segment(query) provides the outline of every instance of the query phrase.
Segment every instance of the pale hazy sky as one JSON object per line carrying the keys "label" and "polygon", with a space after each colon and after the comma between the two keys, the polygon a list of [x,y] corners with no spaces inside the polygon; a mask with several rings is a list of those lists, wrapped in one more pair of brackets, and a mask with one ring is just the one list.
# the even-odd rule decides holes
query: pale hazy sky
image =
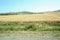
{"label": "pale hazy sky", "polygon": [[60,0],[0,0],[0,13],[4,12],[2,13],[7,12],[16,12],[25,11],[38,12],[47,11],[51,11],[60,9]]}

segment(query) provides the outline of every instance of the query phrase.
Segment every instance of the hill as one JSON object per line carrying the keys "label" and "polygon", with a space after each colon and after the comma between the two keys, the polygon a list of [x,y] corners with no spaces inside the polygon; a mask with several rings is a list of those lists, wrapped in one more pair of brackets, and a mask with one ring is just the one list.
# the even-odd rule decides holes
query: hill
{"label": "hill", "polygon": [[20,12],[12,12],[4,13],[0,13],[0,15],[13,15],[24,14],[36,14],[34,12],[24,11]]}
{"label": "hill", "polygon": [[60,10],[55,10],[57,11],[53,11],[56,12],[60,12]]}

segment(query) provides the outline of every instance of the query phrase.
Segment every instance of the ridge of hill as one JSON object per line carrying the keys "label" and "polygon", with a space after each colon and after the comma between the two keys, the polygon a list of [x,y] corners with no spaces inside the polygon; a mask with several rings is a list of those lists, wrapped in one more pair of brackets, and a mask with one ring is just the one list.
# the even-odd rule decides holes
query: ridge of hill
{"label": "ridge of hill", "polygon": [[12,12],[4,13],[0,13],[0,15],[13,15],[24,14],[39,14],[50,13],[60,13],[60,10],[55,10],[55,11],[43,12],[31,12],[27,11],[17,12]]}

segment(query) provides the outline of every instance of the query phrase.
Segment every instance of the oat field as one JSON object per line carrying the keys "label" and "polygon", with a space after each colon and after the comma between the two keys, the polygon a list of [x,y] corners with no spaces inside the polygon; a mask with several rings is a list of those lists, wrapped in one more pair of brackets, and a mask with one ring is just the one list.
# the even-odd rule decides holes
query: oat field
{"label": "oat field", "polygon": [[25,14],[13,15],[5,15],[1,16],[0,14],[0,21],[16,21],[23,22],[36,21],[60,21],[60,13],[59,12],[57,13],[50,13],[38,14]]}
{"label": "oat field", "polygon": [[[55,12],[55,13],[43,13],[43,14],[19,14],[19,15],[0,15],[0,34],[2,34],[2,35],[6,33],[10,35],[9,33],[12,31],[12,34],[13,34],[13,32],[16,32],[16,33],[18,32],[19,33],[19,32],[23,32],[23,31],[26,32],[27,31],[27,32],[31,32],[32,35],[32,32],[40,32],[40,33],[43,32],[44,34],[39,34],[40,35],[46,36],[45,34],[47,34],[48,35],[49,34],[50,36],[60,37],[60,13],[58,12],[58,13]],[[52,34],[50,33],[50,34],[48,32],[52,32]],[[46,31],[46,33],[44,33]],[[28,35],[29,33],[27,33]],[[53,33],[54,35],[52,35]],[[37,33],[38,36],[38,33]],[[18,31],[20,31],[18,32]],[[55,32],[55,33],[54,33]],[[3,34],[2,33],[3,33]],[[23,34],[24,34],[24,33]],[[34,34],[34,33],[33,34]],[[51,34],[51,35],[50,34]]]}

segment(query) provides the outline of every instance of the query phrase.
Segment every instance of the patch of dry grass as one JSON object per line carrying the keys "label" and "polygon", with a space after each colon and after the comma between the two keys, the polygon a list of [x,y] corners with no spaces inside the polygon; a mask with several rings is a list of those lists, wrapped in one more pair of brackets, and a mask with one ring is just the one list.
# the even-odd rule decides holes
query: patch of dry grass
{"label": "patch of dry grass", "polygon": [[60,14],[58,13],[47,13],[43,14],[26,14],[14,15],[10,15],[0,16],[0,21],[17,21],[22,22],[35,21],[60,21]]}

